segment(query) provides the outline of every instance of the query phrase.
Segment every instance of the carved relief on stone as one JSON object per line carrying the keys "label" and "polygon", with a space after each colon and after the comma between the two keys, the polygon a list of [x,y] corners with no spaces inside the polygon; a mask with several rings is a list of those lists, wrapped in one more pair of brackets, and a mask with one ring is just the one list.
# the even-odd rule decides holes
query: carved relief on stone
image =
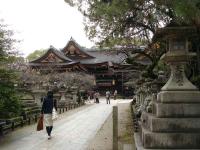
{"label": "carved relief on stone", "polygon": [[170,90],[197,90],[197,89],[187,78],[185,74],[184,68],[185,62],[182,62],[178,60],[177,61],[171,62],[169,63],[171,70],[171,75],[167,83],[163,86],[161,90],[163,91]]}
{"label": "carved relief on stone", "polygon": [[173,76],[173,81],[177,83],[178,86],[183,86],[184,78],[184,66],[179,64],[173,66],[173,72],[172,70]]}
{"label": "carved relief on stone", "polygon": [[151,104],[153,104],[151,100],[146,108],[146,110],[148,113],[152,113],[152,111],[153,107],[152,109],[153,105]]}
{"label": "carved relief on stone", "polygon": [[152,113],[152,96],[150,95],[146,97],[145,100],[144,106],[146,111],[146,112],[151,113]]}

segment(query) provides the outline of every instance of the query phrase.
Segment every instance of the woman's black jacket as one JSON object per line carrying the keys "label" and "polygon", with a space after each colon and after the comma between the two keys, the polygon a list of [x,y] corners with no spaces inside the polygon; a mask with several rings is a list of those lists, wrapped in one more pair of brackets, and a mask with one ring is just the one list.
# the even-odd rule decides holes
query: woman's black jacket
{"label": "woman's black jacket", "polygon": [[53,98],[46,97],[46,99],[45,97],[42,105],[41,113],[44,114],[48,114],[52,113],[53,107]]}

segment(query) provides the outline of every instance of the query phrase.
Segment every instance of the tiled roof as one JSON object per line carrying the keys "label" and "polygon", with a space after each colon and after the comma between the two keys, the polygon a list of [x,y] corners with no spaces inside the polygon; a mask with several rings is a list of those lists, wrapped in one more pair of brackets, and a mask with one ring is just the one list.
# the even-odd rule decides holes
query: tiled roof
{"label": "tiled roof", "polygon": [[61,58],[68,61],[74,61],[64,55],[64,53],[58,50],[54,49],[53,48],[54,53]]}
{"label": "tiled roof", "polygon": [[72,38],[70,40],[62,51],[63,51],[68,47],[69,43],[73,43],[82,53],[84,53],[90,57],[85,58],[75,57],[76,56],[70,57],[73,60],[79,61],[82,64],[96,64],[110,62],[114,63],[121,64],[125,62],[126,55],[121,53],[117,53],[117,51],[112,51],[108,48],[100,49],[101,48],[96,49],[98,48],[89,49],[81,46]]}
{"label": "tiled roof", "polygon": [[[67,65],[67,64],[71,65],[77,63],[79,63],[85,65],[92,65],[106,63],[109,65],[118,64],[126,64],[124,60],[128,57],[123,53],[118,52],[120,51],[114,50],[109,50],[109,48],[103,49],[95,49],[97,48],[90,49],[82,47],[73,39],[71,38],[70,40],[64,49],[60,51],[55,48],[52,45],[45,54],[39,58],[30,62],[29,64],[32,65],[34,64],[37,65],[41,64],[41,60],[45,59],[48,54],[52,52],[53,53],[59,58],[64,61],[59,64],[60,65]],[[90,57],[83,58],[79,57],[69,57],[65,55],[63,50],[69,45],[69,42],[73,42],[75,45],[77,47],[84,53]],[[149,61],[145,59],[142,60],[136,60],[139,62],[137,63],[146,64],[144,65],[149,64]],[[139,49],[143,49],[143,47],[142,47]],[[120,47],[117,48],[120,49]],[[51,63],[50,61],[49,63]]]}
{"label": "tiled roof", "polygon": [[92,56],[95,58],[82,60],[79,61],[83,64],[96,64],[106,62],[110,62],[120,64],[124,62],[124,60],[126,57],[125,55],[121,53],[117,54],[117,52],[109,51],[101,50],[103,51],[93,51],[95,50],[91,51],[92,50],[88,51],[85,51],[87,54]]}
{"label": "tiled roof", "polygon": [[57,66],[61,66],[70,65],[79,64],[79,62],[72,62],[66,63],[62,63],[56,62],[58,63],[52,62],[54,63],[29,63],[29,66],[53,66],[51,65]]}

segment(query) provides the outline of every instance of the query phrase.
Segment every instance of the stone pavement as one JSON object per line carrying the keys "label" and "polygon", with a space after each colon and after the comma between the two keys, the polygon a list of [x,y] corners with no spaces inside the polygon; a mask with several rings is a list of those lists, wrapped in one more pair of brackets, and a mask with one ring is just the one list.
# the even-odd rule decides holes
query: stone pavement
{"label": "stone pavement", "polygon": [[[133,124],[131,110],[130,104],[132,100],[120,100],[122,101],[118,101],[117,106],[118,104],[118,150],[134,150],[134,145],[133,128]],[[98,131],[96,135],[90,142],[88,146],[87,150],[113,150],[113,118],[111,113],[104,123],[100,130]]]}
{"label": "stone pavement", "polygon": [[45,130],[38,132],[36,130],[36,125],[28,126],[17,130],[7,135],[0,140],[0,149],[3,150],[83,150],[87,148],[88,143],[95,135],[112,111],[112,106],[116,104],[116,103],[120,101],[111,101],[111,105],[107,105],[104,100],[100,100],[100,104],[96,104],[84,106],[82,109],[78,108],[80,110],[75,113],[71,113],[69,116],[70,111],[63,114],[59,116],[58,120],[55,121],[54,126],[52,133],[52,139],[48,140]]}

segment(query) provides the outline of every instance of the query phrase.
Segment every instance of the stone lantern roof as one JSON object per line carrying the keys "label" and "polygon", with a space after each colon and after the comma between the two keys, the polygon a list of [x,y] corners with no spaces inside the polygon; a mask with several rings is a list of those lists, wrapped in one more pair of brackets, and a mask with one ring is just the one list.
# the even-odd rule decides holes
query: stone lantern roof
{"label": "stone lantern roof", "polygon": [[167,25],[166,27],[157,29],[157,30],[153,38],[153,41],[157,41],[158,39],[162,39],[167,40],[171,38],[180,38],[184,37],[185,38],[192,38],[197,37],[197,28],[193,26],[189,26],[185,24],[178,24],[172,21],[172,22]]}

